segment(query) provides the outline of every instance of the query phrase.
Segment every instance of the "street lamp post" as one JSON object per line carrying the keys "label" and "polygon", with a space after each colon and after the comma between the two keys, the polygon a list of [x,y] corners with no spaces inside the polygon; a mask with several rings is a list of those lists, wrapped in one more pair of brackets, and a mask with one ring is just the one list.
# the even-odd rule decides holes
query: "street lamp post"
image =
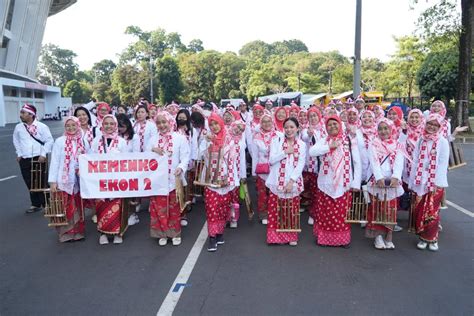
{"label": "street lamp post", "polygon": [[150,102],[153,103],[154,103],[153,85],[153,59],[151,55],[150,56]]}
{"label": "street lamp post", "polygon": [[355,37],[355,43],[354,62],[354,66],[353,95],[355,98],[360,95],[360,91],[361,69],[361,18],[362,4],[362,0],[356,0],[356,14]]}

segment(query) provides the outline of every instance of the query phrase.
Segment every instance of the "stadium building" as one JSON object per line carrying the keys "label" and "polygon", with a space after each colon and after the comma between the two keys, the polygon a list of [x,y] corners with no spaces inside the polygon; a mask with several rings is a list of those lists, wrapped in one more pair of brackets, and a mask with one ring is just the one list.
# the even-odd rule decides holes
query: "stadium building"
{"label": "stadium building", "polygon": [[61,98],[61,90],[57,87],[40,84],[35,78],[36,71],[46,24],[47,18],[64,10],[76,2],[76,0],[0,0],[0,39],[1,43],[0,52],[0,126],[11,123],[17,123],[19,119],[19,111],[22,104],[27,103],[35,105],[38,110],[38,118],[43,118],[46,113],[56,113],[58,107],[64,106],[64,102],[71,101]]}

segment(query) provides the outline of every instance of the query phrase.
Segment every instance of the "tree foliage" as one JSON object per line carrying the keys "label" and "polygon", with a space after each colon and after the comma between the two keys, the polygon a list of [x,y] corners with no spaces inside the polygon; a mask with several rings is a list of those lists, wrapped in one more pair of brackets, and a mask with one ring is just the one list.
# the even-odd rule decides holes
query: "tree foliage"
{"label": "tree foliage", "polygon": [[176,60],[172,56],[166,55],[157,62],[157,73],[158,83],[159,99],[162,104],[169,103],[174,100],[177,100],[182,92],[183,86],[181,80],[181,76],[178,64]]}
{"label": "tree foliage", "polygon": [[78,70],[78,66],[74,61],[74,59],[77,55],[72,51],[67,49],[63,49],[53,44],[47,44],[42,47],[39,60],[37,76],[41,82],[50,85],[56,85],[62,87],[64,87],[67,82],[73,79]]}

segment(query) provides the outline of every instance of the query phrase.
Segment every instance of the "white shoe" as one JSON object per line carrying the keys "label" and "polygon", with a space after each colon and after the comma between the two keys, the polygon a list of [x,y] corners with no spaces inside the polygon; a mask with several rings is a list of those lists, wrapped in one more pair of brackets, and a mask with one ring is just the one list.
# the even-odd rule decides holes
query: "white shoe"
{"label": "white shoe", "polygon": [[193,206],[196,202],[196,198],[194,197],[193,196],[191,204],[193,204]]}
{"label": "white shoe", "polygon": [[181,219],[180,224],[182,227],[186,227],[188,224],[188,220],[186,219]]}
{"label": "white shoe", "polygon": [[360,227],[361,225],[361,228],[365,228],[367,224],[368,223],[363,222],[365,223],[361,223]]}
{"label": "white shoe", "polygon": [[301,213],[305,212],[307,210],[304,208],[300,208],[299,211]]}
{"label": "white shoe", "polygon": [[443,230],[443,226],[440,224],[438,224],[439,233],[440,232],[444,231]]}
{"label": "white shoe", "polygon": [[238,227],[238,225],[237,221],[233,220],[230,222],[230,228],[233,228],[234,229]]}
{"label": "white shoe", "polygon": [[422,250],[426,249],[428,244],[426,243],[428,242],[420,241],[419,241],[417,245],[417,248],[421,250]]}
{"label": "white shoe", "polygon": [[314,225],[314,220],[310,215],[308,218],[308,225],[312,225],[310,226]]}
{"label": "white shoe", "polygon": [[381,235],[377,235],[379,236],[376,236],[374,243],[375,248],[381,250],[386,249],[385,243],[382,236]]}
{"label": "white shoe", "polygon": [[94,214],[91,219],[93,223],[95,223],[96,225],[97,221],[97,215]]}
{"label": "white shoe", "polygon": [[393,242],[389,242],[384,240],[385,246],[386,249],[390,249],[391,250],[395,249],[395,246]]}
{"label": "white shoe", "polygon": [[138,203],[135,207],[135,211],[136,213],[140,212],[140,209],[141,205],[139,204]]}
{"label": "white shoe", "polygon": [[297,241],[293,241],[289,242],[289,245],[292,246],[297,246]]}
{"label": "white shoe", "polygon": [[267,225],[268,223],[268,219],[262,219],[261,221],[262,225]]}
{"label": "white shoe", "polygon": [[129,218],[128,219],[128,225],[131,226],[132,226],[139,223],[139,219],[137,215],[135,214],[131,214]]}
{"label": "white shoe", "polygon": [[113,241],[114,244],[119,244],[123,243],[123,238],[121,236],[117,235],[115,235]]}
{"label": "white shoe", "polygon": [[429,246],[429,250],[433,251],[437,251],[439,250],[438,243],[436,242],[434,243],[430,243]]}
{"label": "white shoe", "polygon": [[102,245],[108,244],[109,242],[107,235],[103,234],[102,234],[99,239],[99,244]]}
{"label": "white shoe", "polygon": [[399,232],[403,230],[403,228],[401,226],[397,225],[395,225],[393,231],[395,232]]}
{"label": "white shoe", "polygon": [[181,244],[181,238],[179,237],[175,237],[177,238],[172,238],[172,244],[173,246],[177,246]]}
{"label": "white shoe", "polygon": [[439,209],[447,209],[449,208],[445,205],[443,205],[439,207],[441,208]]}
{"label": "white shoe", "polygon": [[159,240],[159,244],[160,246],[164,246],[166,245],[168,240],[166,239],[168,238],[160,238]]}

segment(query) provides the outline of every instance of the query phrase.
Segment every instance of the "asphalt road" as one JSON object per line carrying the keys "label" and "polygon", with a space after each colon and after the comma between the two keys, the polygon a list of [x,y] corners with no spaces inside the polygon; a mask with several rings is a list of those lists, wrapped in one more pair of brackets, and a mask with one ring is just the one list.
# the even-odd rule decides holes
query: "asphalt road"
{"label": "asphalt road", "polygon": [[[371,241],[363,237],[363,230],[355,225],[352,229],[352,245],[350,249],[317,247],[312,237],[311,227],[304,224],[298,247],[280,246],[267,246],[265,242],[265,227],[256,222],[249,222],[244,215],[240,220],[238,229],[225,231],[226,243],[213,254],[203,249],[187,283],[176,306],[173,315],[340,315],[344,314],[365,315],[474,315],[474,273],[473,218],[451,207],[442,212],[443,231],[440,238],[438,253],[417,250],[415,236],[404,231],[394,235],[395,251],[376,251]],[[25,215],[24,211],[30,204],[16,161],[11,138],[12,125],[0,129],[0,150],[2,161],[0,168],[0,315],[156,315],[206,221],[201,201],[190,214],[190,225],[183,229],[183,244],[178,247],[159,247],[156,241],[149,237],[149,220],[147,211],[139,212],[140,223],[127,231],[123,244],[100,246],[95,226],[87,215],[86,240],[81,242],[59,244],[55,230],[47,227],[46,219],[40,214]],[[470,211],[474,211],[473,186],[474,145],[463,145],[468,166],[453,170],[449,174],[448,200]],[[50,122],[53,135],[58,136],[62,129],[60,122]],[[407,226],[407,215],[400,212],[401,226]],[[301,222],[306,224],[307,214],[303,213]],[[2,181],[5,177],[14,176],[18,177]]]}

